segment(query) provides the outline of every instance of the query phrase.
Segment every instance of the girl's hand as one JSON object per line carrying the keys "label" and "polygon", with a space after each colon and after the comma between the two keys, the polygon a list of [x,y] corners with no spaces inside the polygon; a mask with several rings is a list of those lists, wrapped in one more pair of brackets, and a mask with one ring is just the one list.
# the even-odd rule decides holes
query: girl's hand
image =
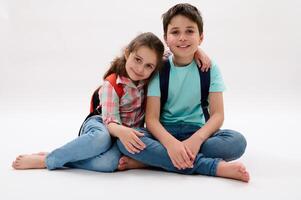
{"label": "girl's hand", "polygon": [[194,54],[194,59],[195,59],[199,67],[200,65],[201,67],[201,69],[204,73],[205,71],[207,72],[211,66],[211,62],[210,58],[206,55],[204,51],[202,51],[199,47],[197,52],[196,50],[195,56]]}
{"label": "girl's hand", "polygon": [[122,132],[124,133],[120,135],[119,138],[122,143],[127,150],[129,152],[133,154],[138,153],[146,147],[146,145],[138,138],[144,136],[144,134],[139,132],[134,129],[130,128],[126,128],[126,131]]}
{"label": "girl's hand", "polygon": [[167,148],[168,154],[173,164],[176,168],[180,170],[182,169],[191,168],[193,167],[193,163],[191,159],[192,155],[192,154],[189,149],[185,147],[185,145],[181,142],[177,140],[176,140],[169,144]]}
{"label": "girl's hand", "polygon": [[168,49],[166,51],[165,49],[163,56],[163,60],[167,60],[170,55],[172,55],[171,51]]}

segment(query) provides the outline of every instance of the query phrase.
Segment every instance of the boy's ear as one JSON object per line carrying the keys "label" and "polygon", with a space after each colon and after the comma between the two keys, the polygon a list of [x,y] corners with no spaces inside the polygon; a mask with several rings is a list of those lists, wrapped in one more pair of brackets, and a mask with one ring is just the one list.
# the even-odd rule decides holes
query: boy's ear
{"label": "boy's ear", "polygon": [[204,34],[203,33],[200,35],[199,46],[201,44],[204,38]]}
{"label": "boy's ear", "polygon": [[168,35],[164,34],[164,40],[166,45],[168,46],[167,40],[167,36]]}

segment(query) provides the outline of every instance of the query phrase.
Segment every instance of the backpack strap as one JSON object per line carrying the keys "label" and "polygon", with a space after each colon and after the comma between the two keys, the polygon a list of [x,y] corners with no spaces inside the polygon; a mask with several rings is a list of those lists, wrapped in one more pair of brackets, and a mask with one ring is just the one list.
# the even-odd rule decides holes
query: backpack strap
{"label": "backpack strap", "polygon": [[[208,101],[210,82],[210,69],[206,72],[202,72],[200,67],[198,66],[199,75],[200,79],[201,91],[201,105],[205,120],[207,122],[210,116],[209,114],[208,107],[209,103]],[[162,109],[168,98],[168,92],[169,82],[170,70],[171,66],[169,61],[168,59],[164,61],[164,63],[163,67],[159,73],[160,87],[161,97],[160,101],[161,103],[160,108],[161,106],[161,111],[162,113]]]}
{"label": "backpack strap", "polygon": [[[101,87],[100,85],[94,92],[91,99],[90,106],[90,113],[92,113],[97,112],[94,114],[100,114],[101,112],[102,111],[98,109],[98,107],[100,103],[99,95],[99,91]],[[114,73],[105,78],[113,87],[119,98],[120,99],[124,94],[124,92],[122,86],[116,83],[117,77],[118,76]]]}
{"label": "backpack strap", "polygon": [[210,69],[206,72],[202,72],[200,67],[198,67],[199,75],[200,75],[201,93],[201,105],[203,113],[205,118],[205,122],[207,122],[209,120],[210,114],[209,116],[208,105],[209,105],[208,98],[209,94],[210,80]]}
{"label": "backpack strap", "polygon": [[160,72],[159,71],[160,88],[161,95],[160,102],[161,111],[162,113],[162,109],[168,98],[168,90],[169,84],[170,70],[171,66],[169,60],[167,59],[168,60],[164,60],[164,63],[162,68]]}
{"label": "backpack strap", "polygon": [[[94,92],[91,98],[90,105],[90,111],[89,115],[85,118],[84,122],[89,118],[92,116],[101,114],[101,107],[99,107],[100,102],[99,95],[99,91],[101,88],[101,86],[99,86]],[[113,87],[117,94],[119,98],[120,99],[124,94],[124,92],[122,86],[116,83],[117,77],[118,76],[114,73],[105,78],[105,80],[109,81],[110,83]],[[84,123],[83,123],[80,128],[78,135],[79,136]]]}
{"label": "backpack strap", "polygon": [[124,91],[121,85],[120,85],[116,83],[117,77],[118,76],[114,73],[112,74],[107,77],[106,78],[105,80],[109,81],[111,85],[112,85],[118,96],[120,98],[124,95]]}

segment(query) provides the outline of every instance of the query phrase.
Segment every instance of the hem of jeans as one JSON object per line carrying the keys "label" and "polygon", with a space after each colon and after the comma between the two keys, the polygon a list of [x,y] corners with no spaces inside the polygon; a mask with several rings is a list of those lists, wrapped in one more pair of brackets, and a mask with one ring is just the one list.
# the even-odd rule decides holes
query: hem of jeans
{"label": "hem of jeans", "polygon": [[223,160],[219,158],[215,158],[217,159],[214,159],[212,166],[210,170],[210,174],[208,175],[212,176],[216,176],[217,168],[218,164]]}
{"label": "hem of jeans", "polygon": [[48,170],[51,170],[55,168],[52,167],[54,162],[52,158],[50,157],[50,153],[46,156],[45,161],[45,165]]}

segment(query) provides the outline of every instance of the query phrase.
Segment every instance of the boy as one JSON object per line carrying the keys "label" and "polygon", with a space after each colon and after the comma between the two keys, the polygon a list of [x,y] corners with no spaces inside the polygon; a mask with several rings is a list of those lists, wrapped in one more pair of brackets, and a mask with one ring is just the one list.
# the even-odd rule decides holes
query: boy
{"label": "boy", "polygon": [[[220,130],[224,119],[223,102],[223,98],[222,93],[225,88],[221,75],[216,65],[214,63],[207,75],[199,72],[198,67],[193,58],[196,51],[203,39],[203,23],[202,18],[197,8],[189,4],[177,4],[168,10],[163,16],[164,39],[173,54],[166,62],[164,69],[170,69],[165,73],[157,74],[151,82],[148,88],[148,93],[146,113],[146,125],[151,134],[145,129],[139,131],[144,133],[144,137],[139,138],[146,144],[146,148],[138,153],[134,154],[129,153],[118,140],[118,145],[122,153],[136,160],[151,166],[159,167],[168,171],[186,174],[199,174],[229,178],[240,180],[245,182],[249,182],[249,174],[243,164],[238,162],[226,162],[238,158],[244,153],[246,146],[246,139],[239,133],[232,130]],[[205,76],[208,80],[210,118],[206,106],[202,105],[207,92],[203,90],[205,83]]]}

